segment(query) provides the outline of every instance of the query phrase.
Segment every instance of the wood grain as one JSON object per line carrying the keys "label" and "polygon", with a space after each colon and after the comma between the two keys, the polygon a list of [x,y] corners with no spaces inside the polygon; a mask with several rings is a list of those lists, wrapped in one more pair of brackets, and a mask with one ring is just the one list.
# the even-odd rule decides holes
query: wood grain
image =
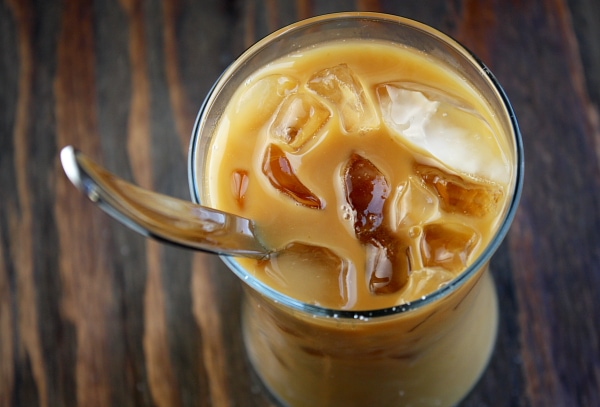
{"label": "wood grain", "polygon": [[0,406],[220,406],[227,407],[276,406],[246,360],[240,330],[241,283],[217,258],[148,241],[107,217],[69,184],[57,159],[61,147],[71,143],[124,177],[146,187],[178,197],[188,198],[186,157],[191,131],[200,103],[222,71],[249,46],[272,31],[305,17],[336,11],[382,11],[420,20],[452,35],[479,56],[499,78],[516,112],[525,141],[526,179],[521,204],[510,233],[492,261],[502,311],[498,343],[490,367],[462,406],[600,406],[600,395],[600,265],[600,4],[594,0],[454,1],[401,2],[384,0],[283,1],[279,0],[102,0],[0,0],[0,331]]}

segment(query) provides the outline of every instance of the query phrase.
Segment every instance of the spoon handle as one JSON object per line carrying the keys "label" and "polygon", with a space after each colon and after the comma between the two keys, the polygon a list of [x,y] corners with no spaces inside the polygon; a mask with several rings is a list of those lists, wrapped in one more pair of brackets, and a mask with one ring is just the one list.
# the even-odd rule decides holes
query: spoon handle
{"label": "spoon handle", "polygon": [[70,181],[93,202],[114,218],[142,235],[187,248],[225,255],[259,258],[263,257],[269,253],[260,243],[255,234],[254,223],[248,219],[140,188],[123,180],[95,163],[88,157],[71,146],[62,148],[60,156],[63,168]]}

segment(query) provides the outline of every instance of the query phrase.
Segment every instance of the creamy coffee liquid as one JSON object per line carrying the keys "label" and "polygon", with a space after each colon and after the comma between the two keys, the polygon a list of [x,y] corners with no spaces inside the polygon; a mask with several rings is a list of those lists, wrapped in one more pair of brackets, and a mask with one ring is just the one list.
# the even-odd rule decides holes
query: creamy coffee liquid
{"label": "creamy coffee liquid", "polygon": [[205,183],[211,206],[255,220],[264,244],[278,253],[262,260],[241,259],[240,263],[258,278],[279,291],[306,302],[337,309],[377,309],[410,302],[432,292],[455,278],[478,256],[491,239],[504,212],[513,165],[509,160],[508,147],[493,113],[466,81],[427,56],[399,46],[362,40],[353,40],[322,46],[291,55],[260,69],[238,90],[216,128],[208,158]]}

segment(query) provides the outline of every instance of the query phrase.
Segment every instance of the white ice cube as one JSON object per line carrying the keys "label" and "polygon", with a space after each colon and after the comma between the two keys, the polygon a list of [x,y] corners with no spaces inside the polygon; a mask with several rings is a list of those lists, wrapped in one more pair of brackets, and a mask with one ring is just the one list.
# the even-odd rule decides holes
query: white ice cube
{"label": "white ice cube", "polygon": [[440,91],[415,84],[398,82],[385,84],[378,86],[377,93],[382,116],[387,126],[400,136],[403,141],[427,152],[451,169],[467,174],[506,184],[510,173],[508,162],[489,124],[478,114],[464,102]]}

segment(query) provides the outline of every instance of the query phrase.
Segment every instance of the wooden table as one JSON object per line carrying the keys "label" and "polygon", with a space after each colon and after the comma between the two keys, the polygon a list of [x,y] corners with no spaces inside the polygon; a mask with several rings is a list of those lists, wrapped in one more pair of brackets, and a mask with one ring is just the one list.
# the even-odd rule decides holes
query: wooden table
{"label": "wooden table", "polygon": [[0,0],[0,406],[47,406],[269,406],[273,404],[251,371],[240,340],[239,317],[240,283],[216,258],[147,241],[109,218],[78,193],[65,177],[58,160],[59,148],[71,143],[122,176],[154,190],[184,198],[188,198],[186,156],[193,121],[204,96],[221,71],[249,45],[275,29],[304,17],[342,10],[372,10],[388,12],[420,20],[454,36],[481,57],[501,81],[518,115],[526,148],[526,179],[522,202],[510,234],[492,262],[502,308],[499,342],[490,368],[463,406],[600,406],[600,74],[600,3],[594,0],[460,1],[299,1],[83,0],[44,1]]}

